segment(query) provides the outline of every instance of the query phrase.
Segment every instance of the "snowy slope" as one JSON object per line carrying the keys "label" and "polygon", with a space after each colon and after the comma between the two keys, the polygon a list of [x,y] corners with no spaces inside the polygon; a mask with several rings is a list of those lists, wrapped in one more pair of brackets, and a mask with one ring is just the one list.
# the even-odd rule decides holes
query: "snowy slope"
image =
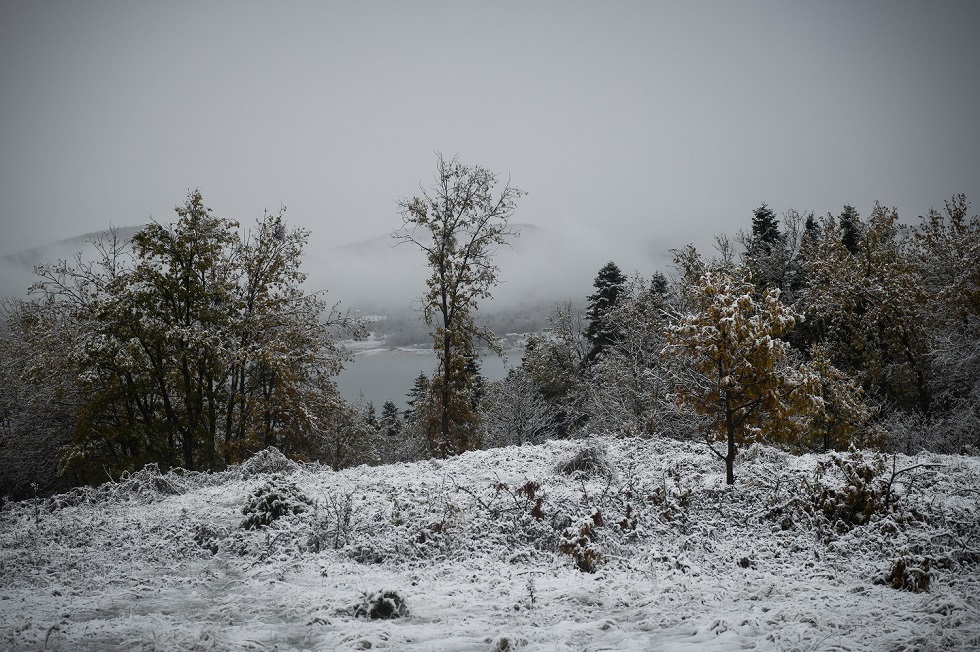
{"label": "snowy slope", "polygon": [[[818,490],[846,491],[846,483],[826,456],[790,456],[770,448],[752,447],[738,460],[736,487],[724,487],[722,466],[701,445],[660,439],[569,442],[475,452],[447,461],[352,469],[337,473],[312,467],[298,467],[270,453],[241,468],[215,475],[138,473],[122,482],[39,501],[7,504],[0,516],[0,649],[23,650],[727,650],[980,650],[980,459],[943,456],[884,459],[883,482],[896,470],[919,466],[894,478],[891,505],[850,529],[813,506]],[[286,504],[306,508],[257,530],[240,528],[249,496],[272,481]],[[409,613],[400,619],[374,620],[354,615],[365,594],[389,589],[402,597]],[[917,593],[880,583],[899,558],[928,571],[929,590]],[[604,453],[590,474],[561,468],[587,446]],[[309,502],[282,493],[290,482]]]}

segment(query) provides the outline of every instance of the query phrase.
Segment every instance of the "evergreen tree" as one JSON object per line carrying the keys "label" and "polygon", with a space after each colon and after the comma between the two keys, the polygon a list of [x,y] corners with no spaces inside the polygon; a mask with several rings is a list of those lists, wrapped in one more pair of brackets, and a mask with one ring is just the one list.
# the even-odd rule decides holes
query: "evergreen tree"
{"label": "evergreen tree", "polygon": [[610,261],[599,270],[594,282],[595,292],[589,296],[586,316],[589,322],[585,334],[592,347],[586,358],[587,363],[593,363],[605,348],[615,343],[620,336],[617,326],[610,316],[625,292],[627,279],[616,264]]}
{"label": "evergreen tree", "polygon": [[430,383],[428,376],[421,370],[417,377],[416,377],[412,387],[407,395],[407,408],[404,413],[404,417],[405,421],[412,421],[417,410],[421,410],[428,398]]}
{"label": "evergreen tree", "polygon": [[383,405],[380,417],[380,425],[382,433],[387,437],[394,438],[401,434],[403,424],[396,404],[392,401],[388,400]]}
{"label": "evergreen tree", "polygon": [[849,205],[845,205],[838,218],[841,231],[841,242],[846,249],[852,254],[857,254],[860,249],[861,231],[861,224],[858,213],[854,207]]}
{"label": "evergreen tree", "polygon": [[780,235],[777,218],[775,212],[764,202],[753,212],[752,227],[752,238],[753,242],[766,248],[775,246],[780,241]]}

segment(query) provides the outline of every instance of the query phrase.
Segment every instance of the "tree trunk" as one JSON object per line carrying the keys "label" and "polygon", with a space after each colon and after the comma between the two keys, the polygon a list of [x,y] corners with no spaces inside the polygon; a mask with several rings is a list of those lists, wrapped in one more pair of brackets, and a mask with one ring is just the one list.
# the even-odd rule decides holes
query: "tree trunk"
{"label": "tree trunk", "polygon": [[726,484],[733,485],[735,481],[734,472],[734,464],[737,453],[737,449],[735,441],[735,429],[734,416],[731,410],[726,410],[727,449],[727,453],[725,458],[726,468]]}

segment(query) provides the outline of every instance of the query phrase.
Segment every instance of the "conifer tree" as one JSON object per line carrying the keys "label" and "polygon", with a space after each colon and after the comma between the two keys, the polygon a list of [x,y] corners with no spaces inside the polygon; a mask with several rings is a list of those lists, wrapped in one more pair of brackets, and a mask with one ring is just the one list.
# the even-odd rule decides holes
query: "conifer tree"
{"label": "conifer tree", "polygon": [[403,425],[399,411],[394,401],[388,400],[383,405],[379,421],[382,432],[386,437],[397,437],[401,433]]}
{"label": "conifer tree", "polygon": [[752,227],[752,234],[753,242],[764,247],[773,247],[779,242],[780,236],[778,221],[775,212],[764,202],[753,212]]}
{"label": "conifer tree", "polygon": [[838,217],[841,231],[841,242],[848,252],[852,254],[857,254],[859,250],[861,235],[861,224],[858,213],[854,207],[846,204]]}
{"label": "conifer tree", "polygon": [[610,317],[625,292],[627,279],[616,264],[610,261],[599,270],[594,282],[595,292],[588,297],[588,305],[586,313],[588,324],[585,334],[592,346],[585,361],[590,364],[597,359],[604,349],[615,343],[620,337],[617,326]]}

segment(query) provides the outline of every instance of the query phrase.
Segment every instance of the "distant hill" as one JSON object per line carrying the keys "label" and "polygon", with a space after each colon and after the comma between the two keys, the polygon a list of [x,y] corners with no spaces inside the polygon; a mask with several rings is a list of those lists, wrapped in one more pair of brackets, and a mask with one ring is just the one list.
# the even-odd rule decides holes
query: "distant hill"
{"label": "distant hill", "polygon": [[[616,261],[627,275],[637,272],[646,277],[666,266],[668,245],[626,233],[611,233],[599,228],[558,230],[525,223],[513,225],[521,235],[495,253],[495,261],[500,269],[500,284],[493,292],[493,305],[511,307],[530,303],[552,303],[564,300],[583,300],[592,290],[592,283],[599,268],[610,260]],[[428,271],[422,253],[410,243],[398,244],[389,232],[365,240],[325,247],[311,245],[305,253],[303,269],[308,273],[306,288],[310,291],[329,291],[328,301],[340,301],[348,308],[396,312],[409,309],[424,290]],[[96,256],[91,243],[109,234],[108,230],[87,233],[4,256],[0,261],[0,295],[22,296],[34,280],[33,267],[38,264],[73,258],[80,252],[89,260]],[[119,237],[129,240],[142,226],[117,227]]]}
{"label": "distant hill", "polygon": [[[95,231],[62,240],[46,245],[20,251],[13,254],[3,256],[4,262],[31,270],[36,265],[73,257],[80,252],[84,254],[92,249],[92,244],[110,235],[110,229],[100,231]],[[143,226],[114,227],[118,237],[125,241],[129,241]]]}
{"label": "distant hill", "polygon": [[[73,260],[80,252],[84,259],[90,260],[96,258],[96,251],[92,243],[109,235],[110,229],[101,231],[95,231],[57,241],[52,243],[20,251],[0,257],[0,296],[24,296],[28,288],[36,279],[33,271],[35,266],[46,263],[52,263],[62,260]],[[142,226],[115,227],[118,237],[128,242]]]}
{"label": "distant hill", "polygon": [[[531,224],[514,224],[521,235],[495,253],[495,261],[500,269],[500,285],[493,291],[494,305],[511,307],[522,304],[568,300],[582,301],[589,294],[597,271],[609,260],[616,261],[627,275],[637,272],[644,276],[666,268],[668,245],[622,233],[607,233],[600,229],[559,231]],[[407,308],[423,293],[428,272],[422,252],[410,243],[398,243],[387,233],[369,239],[308,254],[307,260],[311,283],[330,291],[330,296],[354,307],[368,309],[380,307],[395,309]]]}

